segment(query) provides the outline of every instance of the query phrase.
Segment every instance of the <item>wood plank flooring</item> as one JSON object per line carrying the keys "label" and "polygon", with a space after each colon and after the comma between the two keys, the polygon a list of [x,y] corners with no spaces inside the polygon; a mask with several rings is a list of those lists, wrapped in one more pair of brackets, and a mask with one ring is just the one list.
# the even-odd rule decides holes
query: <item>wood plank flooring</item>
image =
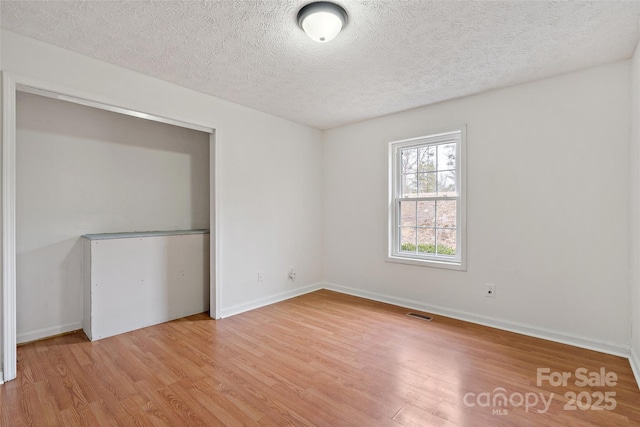
{"label": "wood plank flooring", "polygon": [[[592,426],[640,425],[640,393],[626,359],[435,316],[432,322],[408,317],[406,309],[326,291],[320,291],[222,320],[215,321],[201,314],[90,343],[81,332],[18,347],[18,379],[0,386],[0,426],[285,426]],[[581,386],[575,370],[583,368],[590,374],[604,369],[617,375],[616,384]],[[549,374],[571,372],[566,384],[555,385],[545,380],[538,386],[537,368],[549,368]]]}

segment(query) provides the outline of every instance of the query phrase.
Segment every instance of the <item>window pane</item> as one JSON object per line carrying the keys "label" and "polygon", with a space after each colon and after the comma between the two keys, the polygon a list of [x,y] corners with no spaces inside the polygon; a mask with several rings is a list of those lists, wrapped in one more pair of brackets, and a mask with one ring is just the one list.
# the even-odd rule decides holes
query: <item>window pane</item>
{"label": "window pane", "polygon": [[435,201],[422,201],[417,203],[417,225],[421,227],[435,227]]}
{"label": "window pane", "polygon": [[416,227],[416,206],[417,202],[406,202],[400,201],[400,225],[405,226]]}
{"label": "window pane", "polygon": [[417,154],[418,150],[415,148],[411,149],[407,149],[401,150],[401,162],[402,160],[401,169],[401,173],[405,174],[417,171]]}
{"label": "window pane", "polygon": [[417,249],[419,253],[435,253],[435,236],[433,228],[418,228],[418,244]]}
{"label": "window pane", "polygon": [[447,171],[445,172],[438,172],[437,176],[438,196],[457,196],[456,187],[456,175],[455,171]]}
{"label": "window pane", "polygon": [[450,144],[437,145],[438,165],[438,170],[456,169],[456,146],[455,142]]}
{"label": "window pane", "polygon": [[415,253],[416,249],[416,229],[412,227],[400,227],[400,251],[407,252],[411,252]]}
{"label": "window pane", "polygon": [[416,174],[407,174],[402,176],[402,197],[417,197],[417,178]]}
{"label": "window pane", "polygon": [[436,196],[436,172],[430,172],[428,173],[421,173],[417,174],[418,182],[418,197],[429,197]]}
{"label": "window pane", "polygon": [[430,172],[436,170],[436,146],[426,146],[418,148],[418,172]]}
{"label": "window pane", "polygon": [[437,253],[440,255],[450,255],[452,256],[456,254],[456,229],[437,229],[437,239],[438,243],[437,248]]}
{"label": "window pane", "polygon": [[457,200],[438,200],[437,203],[437,215],[436,220],[438,228],[456,228],[456,208]]}
{"label": "window pane", "polygon": [[464,215],[460,207],[465,203],[462,197],[465,191],[463,179],[464,172],[461,168],[464,159],[458,156],[464,152],[464,129],[430,135],[414,139],[389,143],[389,151],[391,163],[390,198],[394,201],[390,212],[391,218],[396,222],[390,222],[388,255],[391,261],[413,260],[417,264],[464,270],[467,261],[460,258],[465,252],[465,233],[458,235],[458,231],[465,229]]}

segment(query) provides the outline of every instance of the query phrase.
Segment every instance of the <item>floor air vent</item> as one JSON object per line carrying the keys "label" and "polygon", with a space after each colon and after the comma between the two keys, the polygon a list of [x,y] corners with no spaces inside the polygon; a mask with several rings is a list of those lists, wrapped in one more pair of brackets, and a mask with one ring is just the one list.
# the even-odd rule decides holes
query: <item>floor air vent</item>
{"label": "floor air vent", "polygon": [[407,316],[416,318],[421,319],[427,321],[431,321],[432,319],[432,317],[431,316],[415,313],[410,313],[412,312],[408,313],[407,312]]}

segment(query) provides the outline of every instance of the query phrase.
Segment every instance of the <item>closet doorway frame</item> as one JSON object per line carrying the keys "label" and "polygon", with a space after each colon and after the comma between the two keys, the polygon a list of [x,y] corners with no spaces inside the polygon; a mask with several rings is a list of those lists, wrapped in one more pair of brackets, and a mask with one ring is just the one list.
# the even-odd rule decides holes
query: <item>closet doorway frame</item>
{"label": "closet doorway frame", "polygon": [[210,316],[215,319],[220,319],[220,290],[219,271],[220,267],[218,193],[217,188],[219,171],[215,128],[186,122],[173,118],[160,116],[144,112],[128,107],[120,101],[108,99],[98,94],[88,93],[67,87],[2,71],[2,125],[1,194],[2,272],[1,280],[2,294],[2,346],[1,353],[3,370],[0,374],[0,383],[15,379],[17,374],[16,288],[16,96],[17,92],[24,92],[126,115],[208,133],[209,137],[209,169],[210,191],[209,197],[210,215],[209,225],[210,233]]}

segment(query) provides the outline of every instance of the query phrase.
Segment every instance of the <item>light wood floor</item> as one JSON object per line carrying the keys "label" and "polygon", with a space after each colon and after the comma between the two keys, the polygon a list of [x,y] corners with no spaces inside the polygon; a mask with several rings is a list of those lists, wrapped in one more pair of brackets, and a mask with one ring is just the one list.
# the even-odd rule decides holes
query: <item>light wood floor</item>
{"label": "light wood floor", "polygon": [[[408,317],[405,309],[325,291],[320,291],[216,322],[202,314],[91,343],[81,332],[18,347],[18,379],[0,386],[0,421],[2,426],[182,426],[249,425],[384,426],[611,426],[640,425],[640,393],[626,359],[435,316],[432,323]],[[598,373],[601,367],[618,375],[616,386],[580,387],[574,383],[576,368]],[[550,372],[572,372],[566,386],[537,385],[536,368],[549,368]],[[598,393],[614,392],[615,410],[590,409],[586,404],[598,400]],[[505,406],[478,406],[502,391],[511,401]],[[570,392],[582,393],[581,409],[565,410]],[[545,413],[542,401],[526,410],[520,398],[533,402],[534,395],[553,400]]]}

